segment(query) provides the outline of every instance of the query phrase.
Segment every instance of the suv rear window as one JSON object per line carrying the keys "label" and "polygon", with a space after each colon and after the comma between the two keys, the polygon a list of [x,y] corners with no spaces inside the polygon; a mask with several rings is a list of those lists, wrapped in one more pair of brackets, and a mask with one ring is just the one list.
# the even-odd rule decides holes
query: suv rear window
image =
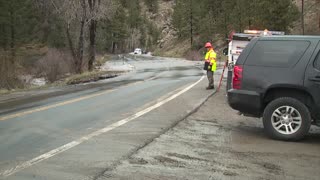
{"label": "suv rear window", "polygon": [[283,41],[279,40],[275,41],[265,40],[266,41],[260,40],[255,45],[247,59],[246,64],[246,65],[259,66],[282,67],[288,67],[295,64],[299,61],[310,44],[310,42],[308,41]]}

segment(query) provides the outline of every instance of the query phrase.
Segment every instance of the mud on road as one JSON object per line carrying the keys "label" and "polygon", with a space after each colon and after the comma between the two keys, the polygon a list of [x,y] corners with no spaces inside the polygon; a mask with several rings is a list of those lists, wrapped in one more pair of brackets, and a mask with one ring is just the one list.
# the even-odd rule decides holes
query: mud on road
{"label": "mud on road", "polygon": [[238,179],[299,179],[303,180],[320,178],[320,129],[316,127],[312,127],[311,131],[305,140],[298,142],[284,142],[272,140],[265,136],[262,127],[262,123],[259,119],[240,116],[227,105],[225,92],[220,92],[215,95],[206,102],[196,113],[192,115],[139,151],[128,159],[123,161],[115,168],[105,172],[99,179],[160,179]]}

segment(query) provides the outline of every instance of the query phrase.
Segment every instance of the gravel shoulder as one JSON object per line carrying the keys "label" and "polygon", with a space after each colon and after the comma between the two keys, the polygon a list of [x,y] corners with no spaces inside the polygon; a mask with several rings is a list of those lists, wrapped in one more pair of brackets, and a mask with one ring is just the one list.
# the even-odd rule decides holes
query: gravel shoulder
{"label": "gravel shoulder", "polygon": [[239,116],[236,111],[232,110],[227,104],[225,91],[221,91],[209,99],[197,112],[192,115],[139,151],[128,159],[123,161],[119,166],[104,173],[98,180],[107,179],[181,179],[291,179],[312,179],[317,180],[320,176],[320,129],[316,127],[312,127],[309,135],[302,142],[284,142],[271,140],[263,133],[262,123],[260,119]]}

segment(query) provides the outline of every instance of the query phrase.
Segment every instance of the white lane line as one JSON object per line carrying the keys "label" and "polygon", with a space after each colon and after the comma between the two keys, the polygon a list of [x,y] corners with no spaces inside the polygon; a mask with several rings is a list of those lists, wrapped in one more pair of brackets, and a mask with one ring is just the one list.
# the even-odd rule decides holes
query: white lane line
{"label": "white lane line", "polygon": [[57,148],[39,156],[35,158],[25,162],[13,168],[4,171],[0,173],[0,176],[5,177],[7,177],[16,173],[20,171],[43,161],[61,153],[70,149],[82,143],[102,134],[112,130],[121,126],[129,122],[134,120],[139,117],[159,107],[176,98],[189,90],[195,86],[200,82],[203,80],[204,76],[202,76],[198,81],[194,83],[182,90],[164,100],[157,103],[127,118],[123,119],[104,128],[96,131],[88,135],[82,137],[76,140]]}

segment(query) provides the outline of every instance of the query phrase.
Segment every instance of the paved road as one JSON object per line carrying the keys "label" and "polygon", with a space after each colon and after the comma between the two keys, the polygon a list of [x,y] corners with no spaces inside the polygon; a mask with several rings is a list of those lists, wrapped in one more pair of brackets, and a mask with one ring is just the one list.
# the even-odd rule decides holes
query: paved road
{"label": "paved road", "polygon": [[124,160],[114,169],[110,169],[98,178],[98,180],[110,180],[127,179],[128,176],[132,180],[150,179],[157,180],[167,180],[171,179],[180,180],[192,180],[196,179],[203,180],[311,180],[319,180],[320,174],[320,128],[312,126],[311,130],[304,140],[297,142],[285,142],[273,140],[267,137],[262,126],[262,120],[257,118],[252,118],[238,115],[237,111],[232,110],[226,102],[226,91],[220,91],[213,96],[195,113],[190,116],[173,128],[133,155],[128,159]]}
{"label": "paved road", "polygon": [[[2,98],[0,105],[0,179],[95,179],[109,169],[111,169],[119,162],[146,145],[182,119],[203,102],[212,92],[204,90],[207,80],[201,79],[203,73],[196,63],[182,60],[163,59],[159,60],[138,60],[127,61],[136,69],[132,72],[116,78],[102,81],[97,83],[34,92],[16,97]],[[114,62],[118,64],[122,62]]]}

